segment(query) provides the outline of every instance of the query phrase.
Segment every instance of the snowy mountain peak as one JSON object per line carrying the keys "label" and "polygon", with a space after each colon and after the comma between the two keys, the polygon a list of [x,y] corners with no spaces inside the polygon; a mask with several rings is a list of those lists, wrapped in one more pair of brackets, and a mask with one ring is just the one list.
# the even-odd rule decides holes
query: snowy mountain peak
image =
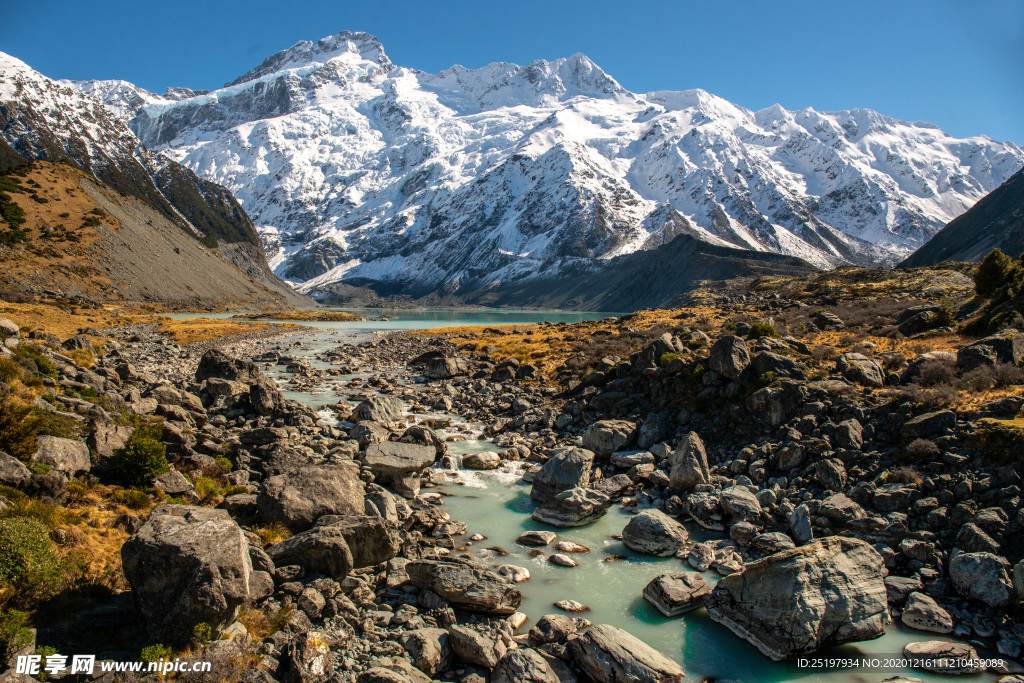
{"label": "snowy mountain peak", "polygon": [[324,65],[333,59],[347,55],[357,55],[360,59],[378,64],[382,72],[390,71],[394,66],[385,53],[382,45],[378,39],[370,33],[343,31],[336,35],[328,36],[316,41],[302,41],[265,59],[260,65],[225,86],[233,86],[265,77],[279,72],[307,67]]}
{"label": "snowy mountain peak", "polygon": [[[981,137],[957,139],[930,125],[903,122],[866,109],[834,112],[788,110],[777,104],[755,112],[700,89],[631,94],[583,54],[520,65],[498,62],[474,69],[456,65],[435,75],[392,65],[373,36],[344,32],[316,42],[302,42],[271,57],[229,87],[176,101],[165,95],[140,107],[128,123],[146,146],[163,150],[199,175],[229,187],[256,222],[275,271],[311,292],[341,283],[371,283],[380,290],[429,292],[517,283],[553,274],[599,269],[611,257],[661,246],[681,235],[707,243],[798,256],[820,266],[895,263],[1024,165],[1022,147]],[[119,106],[112,94],[102,97],[112,108]]]}

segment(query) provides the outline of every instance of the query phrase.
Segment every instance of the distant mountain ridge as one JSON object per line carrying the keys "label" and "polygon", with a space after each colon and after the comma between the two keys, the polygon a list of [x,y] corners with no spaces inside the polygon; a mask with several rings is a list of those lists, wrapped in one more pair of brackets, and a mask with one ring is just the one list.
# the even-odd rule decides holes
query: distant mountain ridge
{"label": "distant mountain ridge", "polygon": [[1019,257],[1024,251],[1024,168],[979,201],[965,213],[953,220],[917,251],[899,265],[906,267],[931,265],[945,261],[981,261],[992,249],[999,248],[1013,258]]}
{"label": "distant mountain ridge", "polygon": [[[0,53],[0,170],[33,160],[65,162],[80,169],[121,194],[142,200],[169,221],[210,249],[219,249],[224,258],[293,306],[310,303],[277,278],[267,267],[259,238],[249,218],[228,189],[197,175],[165,154],[150,152],[123,121],[97,100],[78,89],[49,79],[13,57]],[[122,96],[140,95],[136,89],[120,88]]]}
{"label": "distant mountain ridge", "polygon": [[955,139],[930,124],[902,122],[865,109],[841,112],[787,111],[776,105],[755,113],[702,91],[630,93],[584,55],[520,66],[498,62],[475,70],[456,66],[435,75],[393,65],[378,40],[369,34],[344,32],[315,42],[304,41],[274,55],[221,89],[184,98],[157,96],[118,82],[80,84],[123,117],[146,145],[164,151],[201,176],[229,187],[254,219],[274,270],[308,293],[327,292],[332,283],[361,283],[380,291],[427,289],[445,294],[506,287],[583,268],[598,271],[606,260],[663,244],[680,232],[712,244],[798,256],[824,268],[844,263],[893,265],[1024,165],[1024,149],[982,137]]}

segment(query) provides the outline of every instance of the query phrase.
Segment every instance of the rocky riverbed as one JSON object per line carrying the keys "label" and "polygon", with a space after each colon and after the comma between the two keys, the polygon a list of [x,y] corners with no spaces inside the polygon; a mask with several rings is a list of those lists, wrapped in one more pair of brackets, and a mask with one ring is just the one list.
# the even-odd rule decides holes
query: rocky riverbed
{"label": "rocky riverbed", "polygon": [[[999,462],[975,440],[986,417],[1017,414],[1023,399],[1002,398],[961,414],[891,399],[875,389],[909,383],[931,362],[946,362],[968,371],[986,364],[1020,364],[1024,356],[1014,336],[996,335],[941,357],[912,358],[902,370],[860,351],[823,362],[798,338],[748,338],[738,326],[709,335],[681,320],[674,330],[657,335],[627,357],[604,357],[581,381],[555,382],[536,366],[450,343],[446,335],[388,334],[357,343],[314,349],[300,336],[176,348],[144,327],[118,329],[89,369],[64,353],[92,347],[88,337],[25,339],[8,329],[8,355],[28,344],[55,367],[52,397],[37,406],[80,423],[84,439],[40,436],[34,473],[12,456],[1,456],[0,484],[60,504],[81,480],[115,481],[117,455],[136,430],[157,428],[172,468],[154,478],[146,514],[122,513],[114,523],[131,534],[120,553],[129,590],[72,617],[89,632],[106,631],[105,656],[124,658],[151,642],[201,652],[215,661],[222,677],[247,681],[681,681],[684,667],[619,628],[586,620],[587,606],[564,600],[524,633],[520,603],[530,588],[528,568],[501,564],[477,551],[488,542],[446,511],[442,491],[459,468],[516,471],[530,484],[534,518],[552,532],[594,523],[615,506],[637,513],[621,531],[621,543],[634,552],[676,561],[641,592],[663,614],[681,619],[700,609],[773,661],[880,636],[893,618],[922,633],[910,653],[944,652],[955,635],[965,653],[1002,658],[995,673],[1016,673],[1024,631],[1015,612],[1024,584],[1019,462]],[[538,530],[519,540],[558,565],[573,567],[582,548]],[[35,644],[73,653],[82,647],[82,631],[46,627],[35,631]],[[451,444],[481,438],[492,446],[460,459]],[[287,398],[291,391],[326,398],[317,408]],[[570,334],[572,325],[540,325],[549,338]],[[705,579],[710,570],[723,578],[712,587]]]}

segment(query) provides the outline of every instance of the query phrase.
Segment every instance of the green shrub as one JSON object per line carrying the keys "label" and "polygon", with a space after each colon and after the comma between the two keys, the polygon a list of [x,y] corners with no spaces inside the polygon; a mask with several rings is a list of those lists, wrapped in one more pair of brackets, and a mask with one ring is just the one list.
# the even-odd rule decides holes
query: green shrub
{"label": "green shrub", "polygon": [[221,456],[216,458],[216,462],[222,469],[226,473],[231,471],[233,467],[231,460],[223,456]]}
{"label": "green shrub", "polygon": [[82,430],[85,424],[65,415],[60,415],[41,408],[33,408],[30,418],[38,435],[43,435],[71,439],[79,439],[82,435]]}
{"label": "green shrub", "polygon": [[1000,249],[996,248],[983,259],[974,274],[975,287],[977,295],[989,298],[1011,282],[1014,267],[1013,260]]}
{"label": "green shrub", "polygon": [[169,646],[161,644],[155,644],[142,648],[140,655],[140,660],[147,662],[154,662],[171,659],[173,655],[173,651]]}
{"label": "green shrub", "polygon": [[764,337],[779,338],[780,336],[774,327],[770,324],[762,322],[757,322],[752,324],[747,336],[748,340],[756,340]]}
{"label": "green shrub", "polygon": [[672,352],[667,352],[662,354],[658,362],[659,366],[663,368],[667,367],[670,362],[675,359],[681,357],[681,354]]}
{"label": "green shrub", "polygon": [[4,451],[22,461],[28,461],[38,449],[34,422],[28,418],[32,411],[28,407],[20,406],[10,402],[0,403],[0,450]]}
{"label": "green shrub", "polygon": [[0,583],[11,585],[21,600],[41,599],[51,596],[57,591],[63,581],[67,564],[57,553],[49,536],[47,526],[38,520],[21,517],[0,518]]}
{"label": "green shrub", "polygon": [[202,622],[195,625],[193,629],[193,634],[191,643],[192,649],[202,649],[209,643],[212,633],[211,627],[208,623]]}
{"label": "green shrub", "polygon": [[145,486],[152,478],[168,471],[169,465],[166,456],[166,446],[155,439],[150,429],[140,428],[133,432],[126,442],[124,447],[115,450],[111,459],[111,464],[114,475],[128,486]]}
{"label": "green shrub", "polygon": [[58,377],[57,367],[50,359],[45,357],[36,349],[32,346],[28,345],[22,345],[17,351],[18,355],[28,358],[34,362],[39,373],[50,377],[54,379]]}
{"label": "green shrub", "polygon": [[31,642],[31,633],[25,625],[27,613],[17,610],[0,610],[0,650],[3,654],[5,659]]}
{"label": "green shrub", "polygon": [[16,380],[20,380],[22,376],[20,366],[15,362],[8,358],[0,358],[0,381],[10,384]]}
{"label": "green shrub", "polygon": [[148,508],[151,504],[149,496],[144,492],[137,489],[123,489],[115,493],[111,498],[115,502],[125,506],[133,510],[140,510]]}
{"label": "green shrub", "polygon": [[194,486],[199,496],[204,499],[209,499],[220,495],[221,491],[215,481],[207,477],[197,477],[194,483]]}

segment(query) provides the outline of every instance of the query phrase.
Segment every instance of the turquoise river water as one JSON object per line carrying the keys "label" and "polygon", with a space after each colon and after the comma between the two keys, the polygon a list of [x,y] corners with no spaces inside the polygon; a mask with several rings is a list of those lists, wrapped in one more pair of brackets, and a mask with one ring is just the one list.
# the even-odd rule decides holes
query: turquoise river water
{"label": "turquoise river water", "polygon": [[[898,667],[862,671],[801,668],[792,663],[774,663],[722,626],[712,622],[703,609],[667,619],[640,597],[643,586],[660,573],[692,570],[678,558],[655,558],[634,553],[614,539],[631,517],[618,506],[590,526],[558,531],[560,539],[587,545],[591,552],[572,555],[580,564],[572,568],[557,567],[514,541],[525,530],[550,528],[529,517],[535,505],[529,496],[530,485],[522,481],[518,462],[490,472],[455,470],[441,472],[434,478],[445,483],[435,490],[445,493],[444,506],[453,518],[467,523],[468,535],[479,533],[487,539],[466,547],[474,559],[489,565],[510,564],[528,568],[532,578],[518,585],[525,595],[520,610],[529,617],[525,630],[544,614],[559,612],[552,603],[565,599],[577,600],[591,609],[583,615],[594,623],[606,623],[625,629],[682,664],[693,680],[710,679],[744,681],[850,681],[877,682],[899,674],[931,681],[949,679]],[[420,329],[446,326],[574,321],[605,318],[607,313],[520,311],[382,311],[365,311],[366,315],[396,315],[389,321],[331,323],[305,323],[313,329],[294,338],[304,346],[288,353],[307,356],[343,343],[355,343],[374,331]],[[899,658],[906,643],[924,640],[951,640],[948,636],[912,631],[896,622],[882,638],[816,654],[825,657],[856,657]],[[466,424],[455,418],[452,430],[470,437],[465,441],[451,443],[449,452],[454,455],[499,449],[482,435],[481,425]],[[310,392],[286,391],[287,396],[316,407],[339,401],[335,386]],[[696,525],[687,525],[692,537],[699,540],[710,537]],[[228,317],[220,315],[179,314],[173,317]],[[971,681],[992,680],[986,675],[961,677]],[[716,572],[705,572],[706,581],[716,582]],[[499,548],[507,554],[499,556],[492,548]],[[330,367],[314,361],[314,367]],[[335,378],[343,384],[348,377]]]}

